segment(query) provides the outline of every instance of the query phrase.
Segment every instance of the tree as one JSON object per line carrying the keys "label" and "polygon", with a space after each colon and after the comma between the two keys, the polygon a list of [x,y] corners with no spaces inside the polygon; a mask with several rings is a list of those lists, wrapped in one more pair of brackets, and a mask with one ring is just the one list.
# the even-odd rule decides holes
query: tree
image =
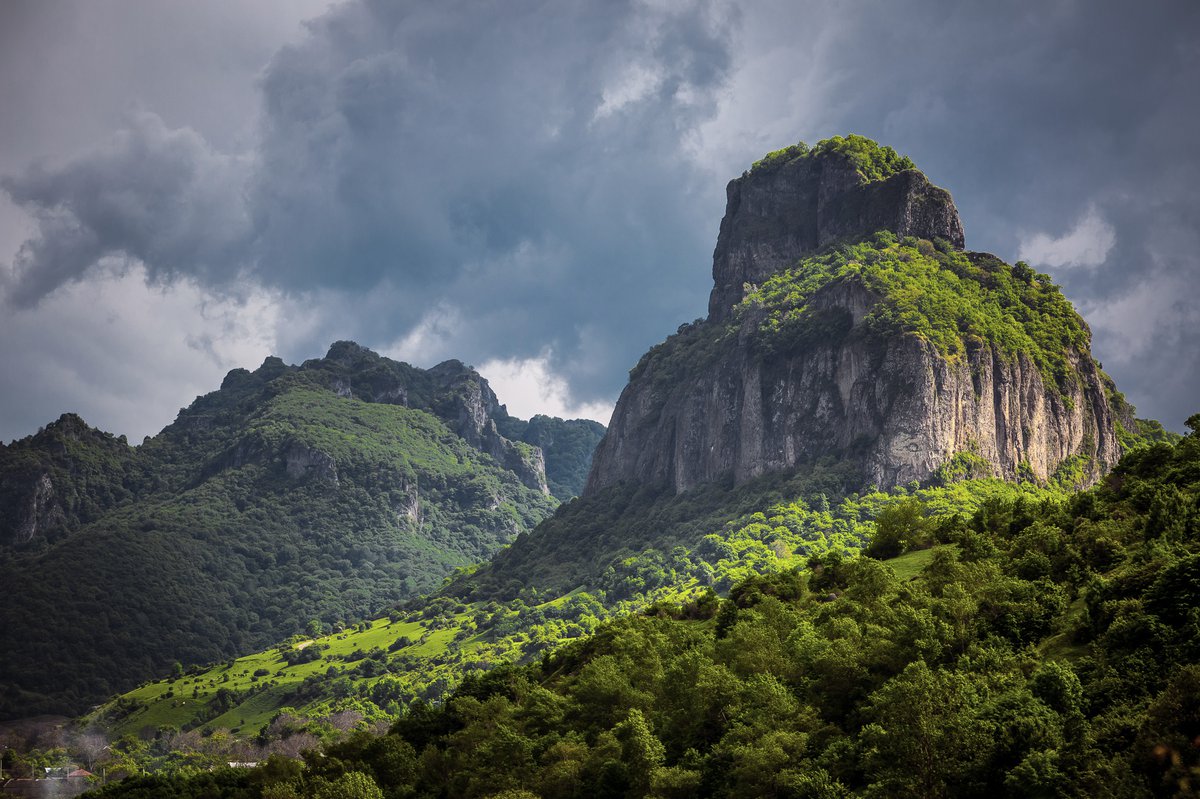
{"label": "tree", "polygon": [[922,661],[916,661],[874,693],[869,700],[868,717],[874,720],[861,732],[868,775],[882,795],[901,797],[941,797],[961,792],[954,789],[970,781],[974,764],[985,760],[991,745],[991,732],[974,713],[980,699],[970,676],[954,672],[933,671]]}
{"label": "tree", "polygon": [[364,773],[357,771],[351,771],[345,773],[332,782],[321,780],[323,784],[317,785],[313,795],[314,799],[384,799],[383,793],[371,777]]}
{"label": "tree", "polygon": [[652,778],[656,769],[663,765],[665,757],[665,748],[654,734],[641,711],[635,707],[629,711],[627,718],[613,729],[621,746],[622,760],[626,767],[632,796],[644,796],[649,790]]}
{"label": "tree", "polygon": [[887,504],[876,519],[876,531],[864,553],[870,557],[882,560],[895,557],[917,545],[925,542],[925,533],[927,522],[924,504],[914,497]]}

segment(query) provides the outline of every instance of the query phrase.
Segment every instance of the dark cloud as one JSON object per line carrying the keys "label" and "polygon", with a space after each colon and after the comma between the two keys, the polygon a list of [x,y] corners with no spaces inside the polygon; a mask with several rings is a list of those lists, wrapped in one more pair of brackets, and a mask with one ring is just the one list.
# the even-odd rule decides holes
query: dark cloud
{"label": "dark cloud", "polygon": [[[281,293],[298,313],[285,314],[275,338],[285,358],[309,358],[335,337],[350,337],[427,362],[452,355],[470,360],[537,357],[545,353],[579,400],[614,397],[642,350],[703,310],[725,182],[770,148],[853,130],[894,145],[955,194],[970,245],[1015,260],[1019,252],[1035,254],[1093,320],[1097,353],[1142,411],[1178,427],[1200,390],[1200,355],[1191,308],[1200,307],[1195,231],[1200,228],[1200,113],[1192,97],[1200,74],[1200,7],[1189,1],[1143,5],[1075,0],[978,4],[931,0],[908,4],[806,3],[390,3],[361,0],[340,5],[309,24],[308,35],[278,51],[260,76],[261,113],[254,142],[240,150],[229,139],[200,134],[144,113],[112,141],[63,164],[25,170],[1,184],[37,221],[38,229],[12,261],[9,297],[26,305],[116,259],[142,263],[150,279],[187,278],[225,288],[247,278]],[[1070,254],[1092,230],[1110,236],[1110,244]]]}
{"label": "dark cloud", "polygon": [[186,129],[171,131],[151,112],[136,114],[127,127],[102,146],[58,168],[37,165],[16,176],[0,178],[0,187],[38,222],[38,234],[26,242],[15,256],[8,279],[8,298],[19,307],[31,306],[60,285],[80,279],[107,258],[139,260],[156,280],[186,275],[206,280],[229,278],[245,262],[249,240],[248,219],[237,188],[245,170],[239,159],[213,152],[196,132]]}
{"label": "dark cloud", "polygon": [[[267,115],[259,178],[251,194],[262,248],[260,274],[281,286],[367,289],[390,285],[395,303],[377,333],[385,341],[414,327],[440,302],[462,311],[458,327],[446,343],[471,358],[535,354],[548,345],[578,391],[609,393],[636,349],[678,324],[702,294],[712,210],[683,201],[691,192],[718,189],[698,186],[683,140],[712,110],[729,65],[728,19],[706,4],[604,4],[404,5],[365,3],[344,8],[314,23],[310,39],[277,55],[262,81]],[[588,344],[604,363],[579,361],[589,330],[605,337],[604,347]],[[664,287],[690,283],[691,297],[672,296]]]}
{"label": "dark cloud", "polygon": [[[715,197],[720,189],[697,186],[683,139],[710,113],[729,64],[729,17],[709,4],[605,5],[360,3],[342,6],[313,22],[305,41],[280,50],[262,75],[263,117],[250,183],[243,181],[244,159],[217,154],[192,130],[170,130],[146,113],[108,145],[58,168],[35,168],[2,184],[39,222],[39,232],[15,258],[10,298],[28,305],[63,283],[84,276],[108,255],[137,259],[154,278],[182,273],[213,284],[243,273],[292,293],[327,291],[388,296],[390,306],[375,318],[330,317],[293,344],[295,358],[309,355],[335,331],[379,343],[395,340],[422,323],[431,307],[449,304],[462,322],[443,345],[460,347],[466,358],[536,354],[548,346],[581,393],[610,393],[635,351],[700,308],[712,210],[680,201],[699,189]],[[693,286],[682,295],[668,288],[677,282]]]}

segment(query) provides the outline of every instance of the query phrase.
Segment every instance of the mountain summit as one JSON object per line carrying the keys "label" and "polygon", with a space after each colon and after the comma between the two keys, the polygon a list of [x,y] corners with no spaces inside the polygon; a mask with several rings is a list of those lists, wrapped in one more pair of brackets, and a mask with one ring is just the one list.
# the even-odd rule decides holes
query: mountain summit
{"label": "mountain summit", "polygon": [[592,494],[621,481],[667,484],[677,492],[731,477],[735,483],[829,458],[856,463],[863,483],[886,488],[954,473],[1087,485],[1096,481],[1120,456],[1119,436],[1138,423],[1090,354],[1090,330],[1050,279],[1021,263],[1011,267],[990,254],[964,251],[964,231],[949,193],[931,184],[909,159],[862,136],[827,139],[811,149],[802,144],[771,153],[730,184],[713,263],[714,282],[707,319],[693,322],[647,353],[633,370],[595,457],[586,492]]}
{"label": "mountain summit", "polygon": [[721,224],[713,264],[714,287],[709,302],[709,319],[724,320],[744,295],[744,286],[758,283],[801,258],[839,241],[854,240],[881,230],[932,241],[941,238],[960,249],[964,246],[964,230],[949,192],[932,184],[907,158],[860,136],[825,140],[810,150],[802,143],[769,154],[727,185],[727,210]]}

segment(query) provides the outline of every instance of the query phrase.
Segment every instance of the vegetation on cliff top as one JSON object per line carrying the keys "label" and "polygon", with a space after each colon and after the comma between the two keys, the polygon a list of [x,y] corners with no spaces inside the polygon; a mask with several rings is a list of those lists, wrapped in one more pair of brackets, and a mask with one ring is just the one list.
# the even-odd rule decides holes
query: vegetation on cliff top
{"label": "vegetation on cliff top", "polygon": [[631,371],[631,380],[649,369],[663,394],[734,348],[747,332],[755,355],[764,358],[779,357],[814,346],[839,344],[852,327],[848,311],[840,308],[817,308],[811,301],[834,284],[855,281],[876,298],[857,334],[883,342],[897,335],[913,334],[931,343],[941,356],[952,361],[963,358],[972,344],[987,344],[1008,357],[1027,356],[1041,373],[1048,389],[1061,391],[1075,376],[1074,359],[1089,356],[1090,330],[1048,275],[1037,273],[1021,261],[1013,267],[988,254],[961,251],[910,237],[900,241],[890,232],[880,231],[868,240],[841,244],[769,276],[760,286],[751,286],[727,323],[697,320],[649,351]]}
{"label": "vegetation on cliff top", "polygon": [[771,152],[752,165],[751,172],[778,167],[800,158],[818,158],[833,154],[841,155],[852,162],[865,183],[882,180],[904,170],[915,169],[913,161],[908,156],[900,156],[891,146],[882,146],[867,137],[851,133],[847,137],[835,136],[821,141],[811,149],[803,142]]}
{"label": "vegetation on cliff top", "polygon": [[972,339],[987,342],[1008,355],[1024,354],[1031,358],[1046,379],[1048,387],[1058,386],[1073,374],[1071,359],[1090,350],[1090,330],[1048,275],[1037,273],[1021,262],[1011,267],[989,254],[964,252],[911,238],[898,242],[891,232],[881,231],[868,241],[840,245],[829,252],[804,259],[793,268],[777,272],[748,294],[734,314],[758,321],[759,343],[765,351],[784,351],[808,338],[814,316],[808,302],[821,290],[836,281],[857,280],[881,300],[871,308],[865,320],[868,331],[882,337],[910,332],[930,342],[942,356],[952,361],[963,357]]}

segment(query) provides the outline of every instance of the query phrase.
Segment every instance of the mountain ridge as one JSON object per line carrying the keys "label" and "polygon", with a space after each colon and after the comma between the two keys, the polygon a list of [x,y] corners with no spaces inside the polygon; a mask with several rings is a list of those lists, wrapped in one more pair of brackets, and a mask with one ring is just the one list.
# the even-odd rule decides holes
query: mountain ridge
{"label": "mountain ridge", "polygon": [[[76,709],[178,662],[205,663],[271,643],[316,619],[325,624],[368,616],[435,587],[456,568],[478,562],[553,511],[542,448],[521,440],[531,423],[509,417],[483,378],[456,360],[425,371],[387,359],[351,342],[336,342],[327,357],[290,367],[272,356],[256,370],[231,369],[218,390],[197,398],[162,432],[135,448],[68,413],[34,435],[0,448],[0,580],[9,590],[0,644],[8,655],[0,669],[0,712],[28,716],[33,710]],[[595,423],[547,419],[532,429],[555,449],[556,488],[564,494],[578,492],[579,465],[598,436]],[[41,664],[54,659],[57,673],[48,675]]]}
{"label": "mountain ridge", "polygon": [[[922,187],[918,203],[901,190],[900,231],[860,230],[741,283],[729,310],[684,326],[635,365],[584,493],[476,569],[461,570],[442,590],[347,635],[288,641],[273,650],[148,684],[108,704],[95,716],[129,732],[166,720],[191,730],[205,724],[256,731],[267,750],[351,712],[364,724],[400,716],[387,737],[354,736],[308,761],[285,789],[314,796],[353,777],[392,790],[491,797],[499,786],[554,796],[611,795],[887,795],[1051,793],[1072,781],[1087,791],[1105,781],[1090,768],[1107,758],[1114,779],[1137,759],[1119,759],[1136,731],[1141,759],[1157,740],[1189,741],[1157,718],[1195,678],[1190,632],[1154,619],[1180,619],[1195,583],[1197,415],[1182,442],[1139,420],[1090,355],[1090,331],[1048,276],[965,250],[953,236],[920,237],[904,224],[949,218],[949,194]],[[866,211],[831,199],[839,224],[874,226],[879,195],[858,185],[924,186],[910,161],[859,136],[771,153],[743,178],[768,175],[807,157],[837,159],[837,175],[852,174]],[[948,711],[959,715],[915,784],[909,777],[909,731],[936,729]],[[1141,697],[1123,706],[1108,687],[1115,681]],[[958,732],[989,730],[964,748]],[[1108,480],[1099,479],[1124,450],[1131,450]],[[1130,723],[1152,700],[1159,709]]]}

